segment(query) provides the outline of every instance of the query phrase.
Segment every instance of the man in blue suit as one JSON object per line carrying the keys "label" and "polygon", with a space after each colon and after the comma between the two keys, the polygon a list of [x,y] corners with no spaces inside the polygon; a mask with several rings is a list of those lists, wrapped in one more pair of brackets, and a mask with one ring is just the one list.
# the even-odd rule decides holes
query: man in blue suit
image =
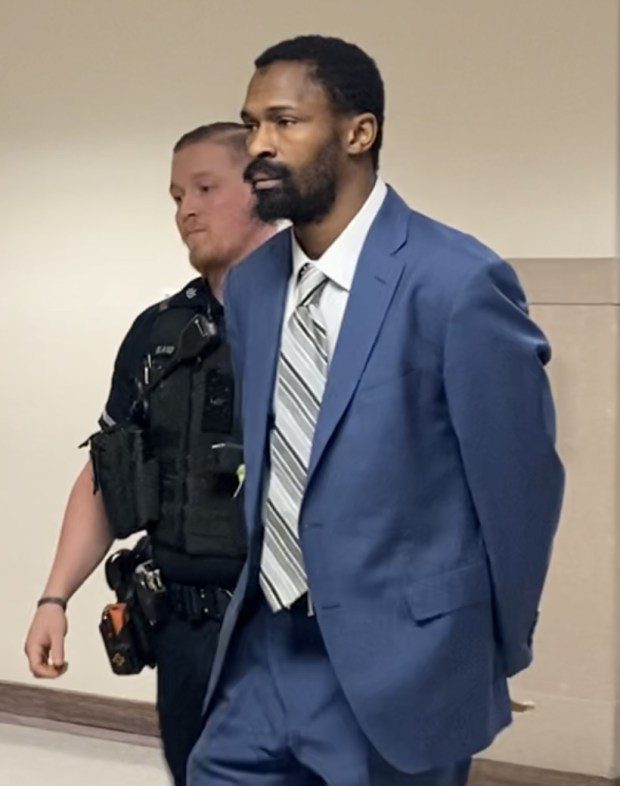
{"label": "man in blue suit", "polygon": [[486,747],[511,718],[506,679],[530,665],[532,636],[561,502],[564,475],[554,448],[554,410],[544,367],[551,355],[546,339],[529,318],[523,293],[511,267],[474,239],[411,210],[377,175],[384,111],[383,84],[375,63],[359,48],[338,39],[308,36],[277,44],[257,59],[242,115],[249,132],[251,162],[246,173],[255,190],[262,219],[290,218],[293,229],[281,232],[229,274],[227,296],[229,336],[240,387],[246,463],[245,498],[250,554],[223,627],[206,708],[207,724],[189,762],[189,783],[199,786],[464,786],[472,754]]}

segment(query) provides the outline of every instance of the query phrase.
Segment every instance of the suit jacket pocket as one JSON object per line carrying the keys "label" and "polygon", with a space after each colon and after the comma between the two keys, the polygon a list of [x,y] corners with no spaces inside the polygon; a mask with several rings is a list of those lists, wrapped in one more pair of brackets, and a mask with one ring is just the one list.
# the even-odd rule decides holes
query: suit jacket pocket
{"label": "suit jacket pocket", "polygon": [[490,603],[491,595],[490,578],[485,560],[454,569],[425,577],[417,580],[407,588],[407,599],[412,616],[418,623],[456,610],[467,606]]}
{"label": "suit jacket pocket", "polygon": [[424,373],[424,369],[419,367],[413,367],[409,366],[395,373],[382,374],[378,375],[376,373],[363,375],[356,392],[356,396],[364,396],[369,393],[380,391],[384,392],[392,390],[398,392],[402,391],[404,382],[412,375]]}

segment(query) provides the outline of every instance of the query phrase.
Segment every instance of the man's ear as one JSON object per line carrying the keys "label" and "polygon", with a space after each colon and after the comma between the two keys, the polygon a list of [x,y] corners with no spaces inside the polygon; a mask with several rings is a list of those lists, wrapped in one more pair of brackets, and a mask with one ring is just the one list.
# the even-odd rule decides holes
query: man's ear
{"label": "man's ear", "polygon": [[371,113],[364,113],[355,116],[349,119],[347,137],[347,152],[353,156],[358,156],[370,151],[377,137],[378,129],[378,123],[376,117]]}

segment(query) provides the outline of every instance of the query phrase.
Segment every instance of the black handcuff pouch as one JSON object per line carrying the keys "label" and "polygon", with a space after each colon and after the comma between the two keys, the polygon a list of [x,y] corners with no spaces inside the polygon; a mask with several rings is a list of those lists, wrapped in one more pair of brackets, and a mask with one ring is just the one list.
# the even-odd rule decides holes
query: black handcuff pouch
{"label": "black handcuff pouch", "polygon": [[107,518],[114,536],[121,539],[141,530],[147,529],[157,521],[160,507],[159,492],[159,469],[157,460],[148,454],[145,431],[135,424],[122,424],[103,429],[89,438],[90,452],[94,475],[94,492],[100,490]]}

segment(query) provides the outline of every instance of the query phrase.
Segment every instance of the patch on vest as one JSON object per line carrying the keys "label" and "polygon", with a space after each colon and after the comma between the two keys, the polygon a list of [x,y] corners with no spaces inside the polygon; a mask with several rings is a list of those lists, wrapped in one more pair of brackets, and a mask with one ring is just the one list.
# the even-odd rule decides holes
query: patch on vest
{"label": "patch on vest", "polygon": [[213,432],[231,433],[233,425],[233,377],[221,369],[217,368],[207,371],[205,386],[205,398],[202,425],[203,432]]}
{"label": "patch on vest", "polygon": [[168,357],[173,355],[176,349],[175,345],[157,345],[153,353],[155,356],[159,356],[163,355]]}

